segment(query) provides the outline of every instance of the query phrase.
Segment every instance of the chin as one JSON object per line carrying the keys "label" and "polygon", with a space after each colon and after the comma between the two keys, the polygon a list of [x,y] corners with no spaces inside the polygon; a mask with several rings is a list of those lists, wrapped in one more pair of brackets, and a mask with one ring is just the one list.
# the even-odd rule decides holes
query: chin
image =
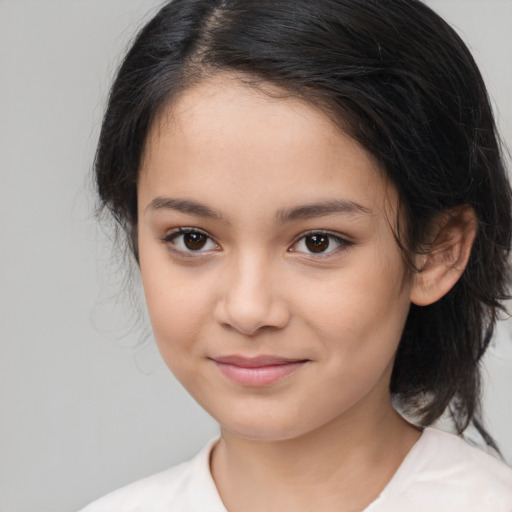
{"label": "chin", "polygon": [[303,425],[291,415],[285,415],[273,414],[268,413],[256,415],[250,414],[245,416],[237,416],[237,418],[216,418],[222,429],[239,438],[251,441],[270,442],[287,441],[298,438],[306,434],[318,426],[311,426]]}
{"label": "chin", "polygon": [[238,425],[234,427],[221,425],[221,429],[228,432],[232,435],[245,440],[259,442],[277,442],[288,441],[300,437],[300,434],[289,429],[280,428],[276,426],[258,426],[254,425],[246,426],[242,426]]}

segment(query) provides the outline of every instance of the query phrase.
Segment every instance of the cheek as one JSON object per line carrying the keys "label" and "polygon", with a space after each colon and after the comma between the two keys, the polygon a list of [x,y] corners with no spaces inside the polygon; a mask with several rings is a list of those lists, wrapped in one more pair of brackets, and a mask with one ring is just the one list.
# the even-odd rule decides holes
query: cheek
{"label": "cheek", "polygon": [[164,359],[168,365],[181,356],[191,352],[194,348],[194,341],[198,339],[200,332],[204,327],[209,306],[210,297],[204,287],[196,286],[198,278],[192,269],[178,269],[170,263],[166,253],[162,257],[161,251],[146,252],[141,251],[140,265],[143,285],[148,311],[156,341]]}
{"label": "cheek", "polygon": [[408,285],[402,286],[403,266],[399,256],[387,257],[381,253],[379,257],[371,253],[366,259],[364,254],[358,254],[358,265],[348,265],[328,280],[317,283],[316,287],[311,287],[307,302],[302,309],[302,314],[321,334],[321,338],[329,345],[325,348],[346,357],[350,356],[361,361],[368,360],[371,365],[376,359],[393,357],[410,307]]}

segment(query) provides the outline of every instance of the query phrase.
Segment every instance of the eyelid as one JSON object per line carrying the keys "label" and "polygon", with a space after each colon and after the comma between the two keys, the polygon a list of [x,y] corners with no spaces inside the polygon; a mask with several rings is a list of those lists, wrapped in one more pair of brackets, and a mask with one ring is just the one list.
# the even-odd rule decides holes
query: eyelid
{"label": "eyelid", "polygon": [[180,234],[195,233],[199,233],[204,235],[213,240],[210,234],[204,230],[196,227],[179,226],[179,227],[174,228],[169,231],[162,237],[162,241],[170,241],[176,236]]}
{"label": "eyelid", "polygon": [[[166,245],[169,251],[180,256],[187,257],[193,257],[195,258],[208,255],[220,249],[220,244],[206,231],[202,229],[194,227],[178,227],[168,232],[160,239],[162,243]],[[188,251],[177,248],[172,241],[180,235],[188,234],[189,233],[196,233],[204,235],[209,240],[215,244],[216,248],[207,250]]]}
{"label": "eyelid", "polygon": [[[300,233],[294,240],[286,252],[296,253],[302,256],[317,259],[327,258],[335,256],[344,251],[355,244],[345,236],[340,233],[327,230],[315,229]],[[218,241],[206,231],[202,229],[194,227],[177,227],[166,233],[160,240],[167,248],[171,252],[179,256],[190,258],[197,258],[207,256],[222,249]],[[338,246],[328,252],[311,252],[295,250],[294,246],[307,237],[315,235],[323,235],[335,240]],[[216,245],[214,249],[185,250],[178,248],[172,241],[179,236],[188,233],[198,233],[204,235],[212,243]]]}
{"label": "eyelid", "polygon": [[[345,236],[340,233],[327,230],[317,229],[313,229],[302,233],[296,237],[287,252],[296,253],[317,259],[326,258],[338,255],[339,253],[349,249],[349,248],[355,244]],[[293,250],[293,247],[306,237],[313,235],[323,235],[335,239],[340,245],[333,250],[324,253],[320,252],[319,253],[300,251]]]}

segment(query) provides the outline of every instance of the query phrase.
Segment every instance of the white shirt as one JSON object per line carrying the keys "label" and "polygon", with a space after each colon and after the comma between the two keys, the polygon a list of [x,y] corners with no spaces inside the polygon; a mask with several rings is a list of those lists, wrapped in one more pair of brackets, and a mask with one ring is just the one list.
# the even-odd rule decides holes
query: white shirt
{"label": "white shirt", "polygon": [[[427,428],[405,458],[396,473],[377,499],[362,512],[512,512],[512,469],[480,450],[470,446],[460,438],[432,428]],[[82,512],[227,512],[220,498],[209,469],[210,453],[217,440],[213,440],[192,460],[124,487],[87,506]]]}

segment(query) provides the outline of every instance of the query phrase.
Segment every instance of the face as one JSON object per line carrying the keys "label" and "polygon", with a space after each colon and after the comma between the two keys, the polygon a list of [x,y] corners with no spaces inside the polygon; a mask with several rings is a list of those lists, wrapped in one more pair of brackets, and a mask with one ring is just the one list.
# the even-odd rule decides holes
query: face
{"label": "face", "polygon": [[171,370],[196,400],[229,432],[248,439],[279,440],[294,438],[339,422],[364,417],[366,422],[391,407],[388,388],[393,360],[409,308],[411,287],[404,278],[404,265],[389,223],[397,216],[397,194],[368,153],[313,106],[298,99],[271,96],[226,76],[208,80],[188,90],[165,112],[149,134],[138,187],[139,218],[138,235],[141,273],[149,312],[160,353]]}

